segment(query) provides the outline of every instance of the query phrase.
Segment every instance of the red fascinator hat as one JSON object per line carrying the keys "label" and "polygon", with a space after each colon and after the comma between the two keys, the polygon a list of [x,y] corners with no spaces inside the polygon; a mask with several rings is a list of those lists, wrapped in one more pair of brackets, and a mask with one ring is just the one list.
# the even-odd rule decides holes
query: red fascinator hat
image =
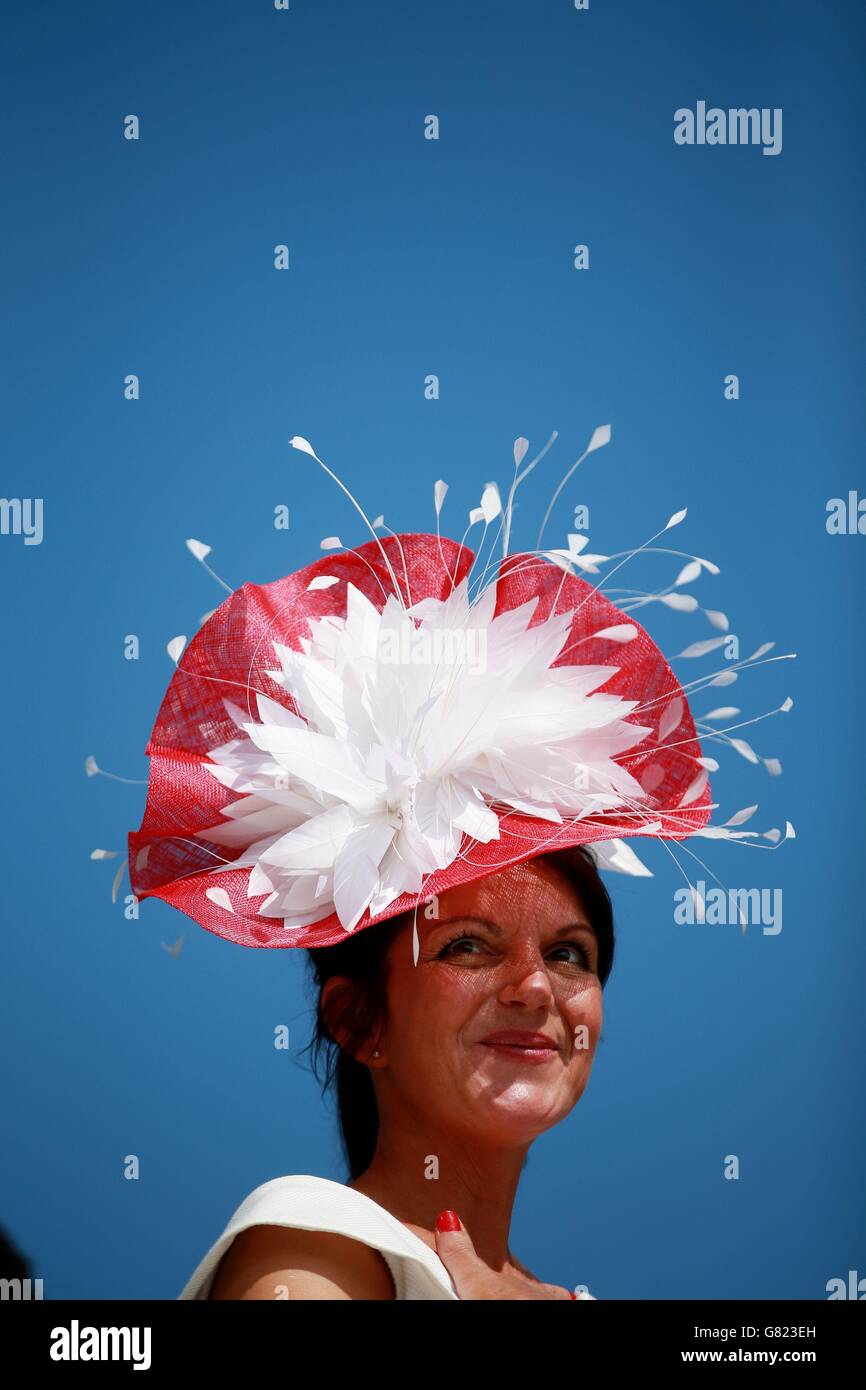
{"label": "red fascinator hat", "polygon": [[[586,554],[586,535],[570,535],[567,548],[507,554],[514,492],[538,459],[520,471],[526,441],[516,442],[514,480],[504,508],[495,484],[488,484],[469,525],[498,523],[503,552],[480,565],[475,551],[440,534],[437,523],[447,485],[436,484],[437,533],[386,534],[382,518],[369,525],[374,538],[356,549],[334,552],[271,584],[244,584],[215,610],[181,653],[145,750],[151,761],[144,821],[129,837],[129,875],[136,898],[159,897],[220,937],[251,947],[321,947],[428,902],[439,893],[553,849],[589,844],[600,867],[638,874],[649,873],[627,842],[640,837],[756,839],[740,812],[724,826],[710,826],[712,758],[704,756],[686,690],[647,631],[580,573],[597,574],[609,557]],[[691,557],[670,593],[642,596],[691,612],[698,603],[680,589],[711,563]],[[706,655],[726,639],[712,638],[681,655]],[[690,684],[726,684],[726,669]],[[760,761],[743,739],[727,739],[744,756]],[[587,454],[608,441],[604,426],[593,435]],[[306,440],[290,441],[326,469]],[[727,737],[710,722],[705,737]]]}

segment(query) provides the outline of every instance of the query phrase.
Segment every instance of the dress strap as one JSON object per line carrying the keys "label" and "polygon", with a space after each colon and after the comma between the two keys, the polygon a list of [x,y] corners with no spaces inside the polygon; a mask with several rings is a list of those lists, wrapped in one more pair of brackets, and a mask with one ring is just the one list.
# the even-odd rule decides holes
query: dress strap
{"label": "dress strap", "polygon": [[399,1221],[372,1199],[344,1184],[312,1175],[291,1175],[273,1179],[263,1184],[248,1195],[234,1213],[218,1240],[213,1244],[195,1270],[179,1295],[179,1299],[207,1299],[219,1261],[240,1232],[256,1225],[277,1225],[342,1234],[374,1247],[381,1252],[394,1276],[398,1298],[406,1296],[402,1289],[404,1263],[411,1262],[412,1297],[426,1296],[417,1290],[429,1287],[429,1297],[458,1299],[450,1276],[436,1253]]}

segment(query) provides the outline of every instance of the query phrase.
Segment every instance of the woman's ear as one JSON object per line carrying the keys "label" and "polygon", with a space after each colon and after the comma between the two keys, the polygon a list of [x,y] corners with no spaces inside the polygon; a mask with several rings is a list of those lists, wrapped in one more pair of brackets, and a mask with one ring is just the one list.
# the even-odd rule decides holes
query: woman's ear
{"label": "woman's ear", "polygon": [[348,1029],[341,1023],[348,1003],[348,994],[351,982],[347,976],[331,976],[322,987],[320,998],[321,1011],[328,1032],[341,1047],[345,1047],[348,1040]]}
{"label": "woman's ear", "polygon": [[321,1009],[328,1032],[342,1049],[350,1053],[357,1061],[369,1066],[381,1065],[382,1060],[381,1051],[375,1038],[365,1039],[359,1047],[356,1036],[348,1023],[344,1021],[350,1013],[355,995],[354,981],[345,976],[331,976],[321,990]]}

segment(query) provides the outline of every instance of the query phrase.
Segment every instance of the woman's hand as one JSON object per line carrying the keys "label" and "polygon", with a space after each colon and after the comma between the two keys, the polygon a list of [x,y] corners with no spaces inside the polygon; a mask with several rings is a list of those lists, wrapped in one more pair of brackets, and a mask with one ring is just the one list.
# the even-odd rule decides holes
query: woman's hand
{"label": "woman's hand", "polygon": [[[448,1219],[459,1220],[453,1212],[441,1213],[434,1228],[437,1252],[450,1275],[459,1298],[463,1300],[492,1300],[573,1299],[575,1295],[563,1287],[530,1281],[513,1269],[495,1273],[477,1255],[469,1233],[461,1223],[458,1229],[447,1229]],[[439,1227],[441,1221],[446,1228]]]}

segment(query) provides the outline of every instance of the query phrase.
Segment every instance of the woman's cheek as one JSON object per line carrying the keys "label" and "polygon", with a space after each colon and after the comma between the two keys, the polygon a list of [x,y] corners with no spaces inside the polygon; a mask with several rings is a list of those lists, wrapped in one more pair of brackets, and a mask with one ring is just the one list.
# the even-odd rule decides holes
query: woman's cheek
{"label": "woman's cheek", "polygon": [[590,984],[574,993],[570,998],[564,1011],[572,1038],[574,1050],[593,1053],[601,1031],[602,1019],[602,1007],[601,988],[597,980],[595,985]]}

